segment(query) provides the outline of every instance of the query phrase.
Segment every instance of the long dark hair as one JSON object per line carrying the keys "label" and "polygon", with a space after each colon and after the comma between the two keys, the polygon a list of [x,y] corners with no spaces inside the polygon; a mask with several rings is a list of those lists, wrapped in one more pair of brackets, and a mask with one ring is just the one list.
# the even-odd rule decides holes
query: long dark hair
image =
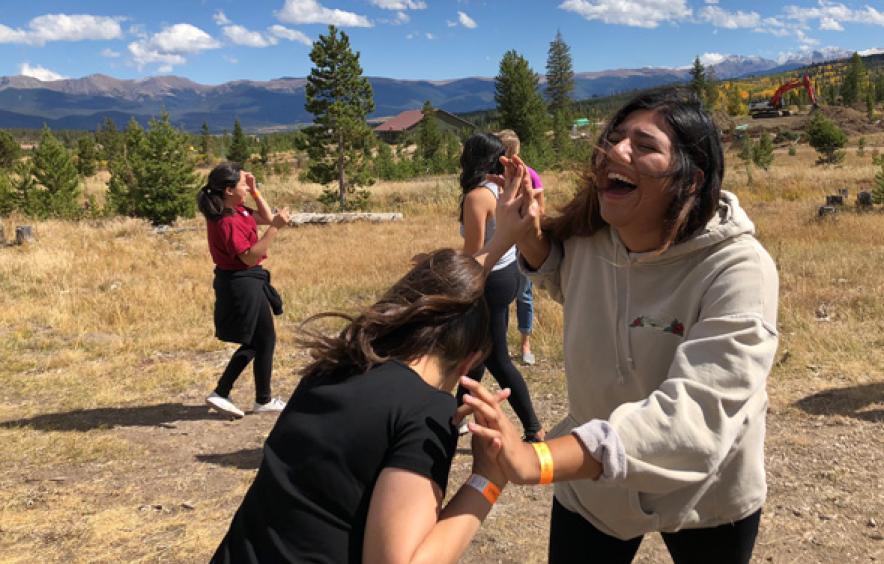
{"label": "long dark hair", "polygon": [[222,162],[214,167],[208,176],[206,185],[197,193],[197,203],[199,211],[209,220],[214,221],[225,215],[232,213],[230,209],[225,209],[224,202],[224,192],[227,187],[235,186],[239,181],[242,164],[234,162]]}
{"label": "long dark hair", "polygon": [[465,142],[460,160],[461,170],[459,181],[462,191],[460,202],[459,222],[463,222],[463,205],[466,194],[483,183],[487,174],[503,174],[503,168],[500,162],[500,157],[505,155],[505,147],[498,137],[489,133],[477,133],[468,138]]}
{"label": "long dark hair", "polygon": [[[339,313],[324,313],[309,318],[302,325],[298,343],[309,349],[312,360],[301,372],[302,376],[310,378],[361,374],[377,364],[393,359],[406,362],[428,354],[437,354],[445,374],[449,376],[463,359],[476,352],[486,355],[490,349],[489,314],[484,298],[484,270],[474,259],[450,249],[444,249],[430,253],[389,289],[377,302],[355,317]],[[330,317],[341,318],[349,322],[337,336],[328,336],[304,327],[312,321]]]}
{"label": "long dark hair", "polygon": [[[607,152],[611,149],[610,134],[632,113],[639,110],[650,110],[660,115],[668,126],[673,153],[668,175],[671,179],[670,188],[676,194],[664,218],[665,239],[657,252],[662,253],[672,245],[684,241],[709,221],[718,207],[724,170],[723,150],[718,130],[711,118],[694,95],[681,89],[671,88],[636,96],[618,111],[598,138],[595,154],[584,173],[581,183],[583,187],[569,204],[563,207],[560,215],[544,222],[544,229],[560,240],[573,236],[588,236],[608,225],[600,215],[597,176],[607,162]],[[698,173],[702,173],[702,183],[694,186]]]}

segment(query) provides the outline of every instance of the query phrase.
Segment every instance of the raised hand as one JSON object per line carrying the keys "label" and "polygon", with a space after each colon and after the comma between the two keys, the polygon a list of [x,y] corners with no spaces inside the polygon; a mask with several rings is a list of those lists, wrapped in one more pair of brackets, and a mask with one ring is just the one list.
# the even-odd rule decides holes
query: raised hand
{"label": "raised hand", "polygon": [[495,213],[496,225],[495,238],[500,238],[502,242],[509,246],[517,244],[526,237],[540,237],[540,208],[533,191],[530,178],[526,167],[519,157],[515,156],[511,159],[502,156],[500,160],[504,168],[504,175],[488,175],[487,179],[501,186],[501,190]]}

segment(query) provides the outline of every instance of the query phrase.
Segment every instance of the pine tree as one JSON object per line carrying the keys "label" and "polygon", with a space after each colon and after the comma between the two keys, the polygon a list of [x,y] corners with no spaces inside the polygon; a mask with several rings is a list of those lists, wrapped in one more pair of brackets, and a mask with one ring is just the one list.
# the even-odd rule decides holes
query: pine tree
{"label": "pine tree", "polygon": [[760,168],[766,171],[768,170],[774,159],[773,149],[774,149],[772,137],[769,133],[765,132],[760,138],[758,143],[753,146],[752,153],[752,161]]}
{"label": "pine tree", "polygon": [[815,112],[806,128],[809,144],[816,149],[819,155],[817,164],[835,164],[844,159],[844,151],[841,150],[847,142],[847,136],[841,129],[820,112]]}
{"label": "pine tree", "polygon": [[207,122],[204,121],[201,127],[200,138],[200,151],[202,159],[205,163],[211,162],[211,148],[210,143],[211,139],[210,132]]}
{"label": "pine tree", "polygon": [[43,202],[43,211],[45,215],[69,218],[75,216],[79,210],[78,199],[80,192],[78,172],[70,154],[45,125],[40,140],[33,152],[33,175],[38,185],[42,186],[41,198]]}
{"label": "pine tree", "polygon": [[442,143],[442,136],[435,117],[434,118],[435,110],[430,101],[425,101],[422,110],[423,117],[418,127],[417,144],[417,148],[420,158],[428,162],[433,161],[441,147]]}
{"label": "pine tree", "polygon": [[881,159],[880,164],[880,169],[875,176],[875,184],[872,190],[872,194],[873,202],[877,204],[884,204],[884,159]]}
{"label": "pine tree", "polygon": [[10,133],[0,130],[0,169],[11,169],[21,154],[20,145]]}
{"label": "pine tree", "polygon": [[690,71],[691,80],[690,81],[690,88],[698,98],[696,99],[704,101],[707,89],[707,82],[706,71],[698,56],[697,55]]}
{"label": "pine tree", "polygon": [[574,75],[570,49],[563,39],[558,30],[555,39],[550,43],[546,67],[547,93],[549,112],[552,116],[553,146],[556,156],[556,160],[560,165],[564,163],[571,151],[570,126],[572,115],[572,102],[571,95],[574,89]]}
{"label": "pine tree", "polygon": [[495,81],[495,99],[502,128],[507,128],[515,131],[523,146],[523,152],[528,146],[544,144],[547,121],[546,110],[541,96],[538,91],[538,77],[531,69],[527,60],[514,50],[510,50],[503,55]]}
{"label": "pine tree", "polygon": [[173,223],[178,217],[193,217],[195,210],[195,201],[198,179],[188,155],[188,136],[172,127],[167,113],[163,113],[160,118],[151,120],[138,155],[129,154],[129,161],[134,182],[130,187],[131,213],[137,217],[146,218],[156,225]]}
{"label": "pine tree", "polygon": [[367,204],[368,192],[357,188],[373,182],[365,156],[374,143],[374,135],[364,118],[375,109],[372,90],[368,81],[362,74],[358,52],[352,52],[348,35],[329,25],[327,35],[320,35],[311,50],[310,57],[314,65],[307,79],[305,108],[314,115],[314,125],[306,130],[309,165],[303,176],[307,180],[327,185],[337,180],[337,190],[327,189],[320,200],[330,206],[335,201],[340,209],[357,208]]}
{"label": "pine tree", "polygon": [[557,31],[555,38],[550,44],[546,66],[546,91],[550,115],[554,115],[558,112],[562,112],[566,120],[570,117],[572,101],[571,96],[574,89],[574,75],[570,48],[563,39],[561,33]]}
{"label": "pine tree", "polygon": [[16,202],[15,193],[13,192],[11,180],[6,170],[0,169],[0,217],[9,215],[16,207]]}
{"label": "pine tree", "polygon": [[748,185],[753,185],[752,169],[752,165],[756,151],[753,139],[746,133],[740,142],[740,149],[737,156],[743,161],[746,170],[747,178]]}
{"label": "pine tree", "polygon": [[259,149],[259,161],[264,167],[268,164],[270,156],[270,147],[268,138],[264,137],[260,142]]}
{"label": "pine tree", "polygon": [[81,176],[86,177],[94,175],[97,169],[96,160],[97,157],[94,138],[90,135],[86,135],[78,140],[77,147],[77,168],[78,172]]}
{"label": "pine tree", "polygon": [[96,141],[101,148],[100,157],[109,163],[120,155],[124,150],[124,141],[122,136],[118,130],[113,119],[109,117],[105,117],[104,121],[100,124],[95,133]]}
{"label": "pine tree", "polygon": [[242,129],[239,119],[235,119],[232,140],[227,152],[226,157],[228,161],[236,162],[244,165],[251,158],[251,150],[247,139]]}
{"label": "pine tree", "polygon": [[145,152],[145,133],[138,122],[133,117],[129,122],[124,133],[120,135],[120,148],[118,154],[109,162],[108,166],[111,176],[108,186],[108,207],[122,215],[132,215],[134,211],[133,193],[136,186],[136,179],[134,175],[134,167]]}
{"label": "pine tree", "polygon": [[851,58],[843,79],[841,89],[841,94],[843,102],[845,106],[850,106],[860,101],[864,100],[868,78],[868,74],[858,53],[855,52]]}

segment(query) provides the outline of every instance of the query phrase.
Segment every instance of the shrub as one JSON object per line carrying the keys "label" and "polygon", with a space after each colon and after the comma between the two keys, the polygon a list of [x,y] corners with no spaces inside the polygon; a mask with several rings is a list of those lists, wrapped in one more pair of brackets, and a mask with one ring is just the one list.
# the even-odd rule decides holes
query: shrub
{"label": "shrub", "polygon": [[835,164],[842,161],[844,157],[844,152],[842,149],[847,141],[847,136],[840,128],[820,112],[816,112],[807,127],[806,131],[810,145],[819,153],[817,164]]}

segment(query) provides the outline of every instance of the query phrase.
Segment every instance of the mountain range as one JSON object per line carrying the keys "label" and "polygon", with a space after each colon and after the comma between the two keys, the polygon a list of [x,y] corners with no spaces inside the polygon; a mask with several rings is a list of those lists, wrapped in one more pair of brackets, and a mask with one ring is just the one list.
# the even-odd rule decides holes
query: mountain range
{"label": "mountain range", "polygon": [[[205,121],[213,132],[229,130],[237,117],[246,130],[261,131],[294,127],[311,121],[313,116],[304,109],[306,78],[285,77],[266,81],[239,80],[216,85],[198,84],[186,78],[174,76],[160,76],[137,80],[123,80],[100,74],[85,77],[44,82],[29,76],[0,77],[0,128],[39,128],[46,124],[53,129],[93,129],[108,116],[121,127],[133,117],[144,125],[152,117],[166,110],[176,125],[191,131],[197,131]],[[373,89],[376,108],[373,117],[396,115],[404,110],[420,108],[427,99],[436,107],[455,113],[494,108],[494,79],[489,77],[473,77],[441,81],[403,80],[368,76]],[[583,99],[685,81],[689,75],[690,66],[675,68],[644,68],[575,73],[574,99]],[[784,72],[815,63],[846,58],[852,53],[835,48],[809,53],[780,62],[759,57],[709,55],[707,67],[720,79]],[[884,50],[872,49],[860,54],[880,53]]]}

